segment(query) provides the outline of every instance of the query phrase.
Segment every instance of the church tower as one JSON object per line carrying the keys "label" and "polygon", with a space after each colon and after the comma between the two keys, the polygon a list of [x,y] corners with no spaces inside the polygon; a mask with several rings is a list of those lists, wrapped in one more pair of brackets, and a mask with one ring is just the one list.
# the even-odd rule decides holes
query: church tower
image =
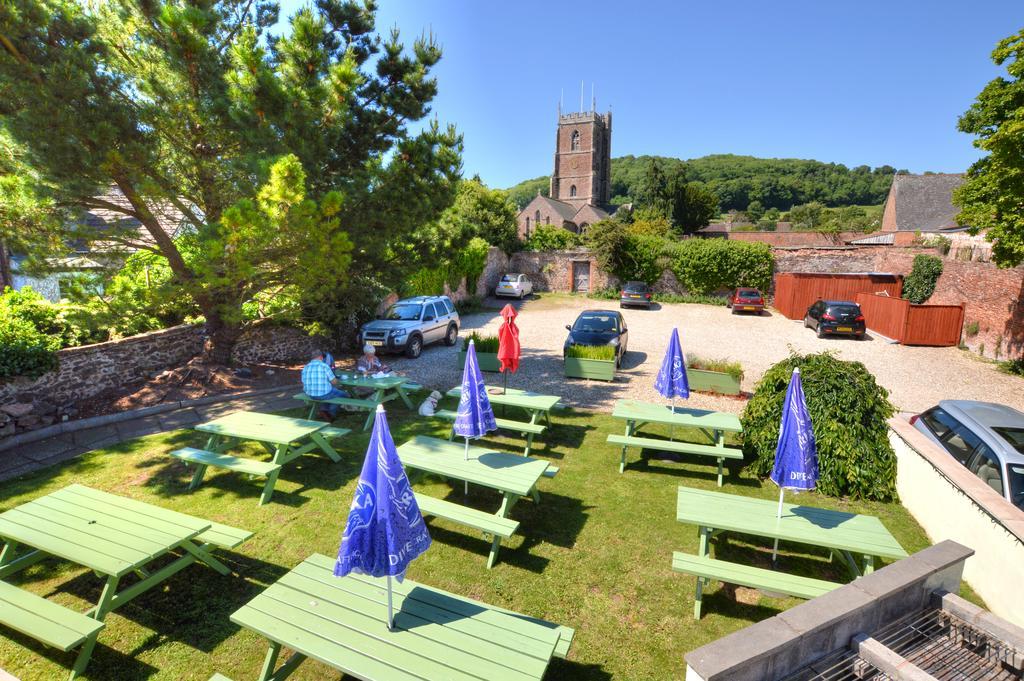
{"label": "church tower", "polygon": [[593,110],[587,112],[559,114],[553,172],[550,181],[550,197],[569,204],[577,210],[586,205],[592,205],[602,208],[608,205],[610,198],[610,146],[612,122],[611,112],[600,114]]}

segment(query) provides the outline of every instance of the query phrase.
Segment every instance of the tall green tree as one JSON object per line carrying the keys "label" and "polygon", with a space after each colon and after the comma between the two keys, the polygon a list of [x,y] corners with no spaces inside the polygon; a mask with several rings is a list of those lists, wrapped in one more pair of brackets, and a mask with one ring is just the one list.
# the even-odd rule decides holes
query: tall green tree
{"label": "tall green tree", "polygon": [[1007,77],[999,77],[989,82],[979,94],[970,109],[961,116],[958,123],[958,130],[977,136],[973,145],[987,154],[968,168],[966,182],[954,192],[953,200],[961,209],[958,221],[971,227],[973,233],[986,230],[988,239],[993,242],[992,258],[1001,267],[1012,267],[1024,263],[1024,29],[999,42],[991,56],[995,64],[1006,67]]}
{"label": "tall green tree", "polygon": [[519,245],[517,215],[514,204],[510,201],[506,192],[486,187],[477,177],[460,182],[454,203],[444,213],[441,218],[445,231],[454,235],[462,235],[465,240],[474,236],[480,237],[489,244],[501,248],[506,254],[511,254]]}
{"label": "tall green tree", "polygon": [[713,218],[719,214],[719,199],[716,193],[700,182],[680,182],[675,185],[673,193],[671,218],[676,231],[686,234],[692,233],[708,225]]}
{"label": "tall green tree", "polygon": [[[55,205],[87,210],[101,207],[140,221],[146,235],[107,232],[102,235],[164,256],[182,292],[193,297],[207,321],[214,361],[226,361],[244,325],[242,305],[265,286],[286,282],[302,285],[303,304],[313,317],[350,306],[352,282],[392,283],[419,266],[431,244],[415,235],[451,204],[461,167],[461,140],[452,128],[442,129],[435,123],[414,135],[408,125],[425,117],[438,86],[430,73],[442,54],[432,37],[419,38],[407,52],[395,30],[383,38],[374,31],[374,0],[317,0],[291,17],[286,35],[269,34],[280,9],[271,0],[120,0],[85,4],[72,0],[10,0],[0,4],[0,121],[23,146]],[[198,242],[199,258],[188,263],[156,216],[170,205],[181,214]],[[95,198],[113,185],[125,195],[125,204]]]}

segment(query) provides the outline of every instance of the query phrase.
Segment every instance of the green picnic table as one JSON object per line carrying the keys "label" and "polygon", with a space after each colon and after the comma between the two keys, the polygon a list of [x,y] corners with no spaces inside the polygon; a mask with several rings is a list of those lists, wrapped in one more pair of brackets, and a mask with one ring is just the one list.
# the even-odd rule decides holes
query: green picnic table
{"label": "green picnic table", "polygon": [[308,419],[312,419],[321,404],[332,404],[369,411],[364,425],[364,430],[368,430],[373,421],[377,405],[396,399],[401,399],[408,409],[413,409],[414,405],[409,397],[409,391],[413,384],[410,379],[397,375],[377,377],[366,376],[350,371],[336,371],[337,383],[347,388],[358,389],[362,392],[373,391],[365,397],[343,397],[316,399],[302,393],[295,394],[292,398],[309,403]]}
{"label": "green picnic table", "polygon": [[[841,554],[854,576],[873,572],[875,558],[900,559],[908,555],[877,517],[793,504],[783,504],[782,515],[778,517],[778,503],[773,501],[679,486],[677,501],[677,521],[698,525],[699,539],[698,556],[707,557],[710,553],[709,540],[713,534],[727,531],[828,548]],[[863,572],[858,565],[857,556],[862,556]]]}
{"label": "green picnic table", "polygon": [[[193,563],[200,562],[227,576],[229,568],[210,554],[214,547],[233,548],[249,538],[252,533],[76,484],[64,488],[0,513],[0,580],[49,557],[56,557],[90,569],[105,582],[97,604],[85,614],[92,619],[102,621],[106,614],[159,585]],[[82,615],[0,581],[0,623],[65,650],[82,644],[83,649],[72,673],[72,679],[86,666],[95,640],[95,629],[87,641],[68,639],[61,627],[75,627]],[[119,590],[122,580],[131,574],[138,578]]]}
{"label": "green picnic table", "polygon": [[[340,579],[333,575],[334,559],[315,553],[230,616],[231,621],[269,639],[270,646],[258,679],[262,681],[283,681],[308,658],[364,681],[540,681],[553,655],[565,658],[574,635],[574,630],[445,592],[407,579],[400,583],[393,580],[394,629],[387,628],[387,600],[385,579],[352,574]],[[278,658],[283,646],[295,652],[278,668]]]}
{"label": "green picnic table", "polygon": [[[560,397],[511,388],[506,389],[492,386],[487,388],[488,398],[492,405],[509,406],[523,409],[530,417],[529,424],[537,424],[542,417],[550,428],[550,411],[556,407],[560,401]],[[447,392],[446,396],[457,398],[461,397],[461,387],[455,387]]]}

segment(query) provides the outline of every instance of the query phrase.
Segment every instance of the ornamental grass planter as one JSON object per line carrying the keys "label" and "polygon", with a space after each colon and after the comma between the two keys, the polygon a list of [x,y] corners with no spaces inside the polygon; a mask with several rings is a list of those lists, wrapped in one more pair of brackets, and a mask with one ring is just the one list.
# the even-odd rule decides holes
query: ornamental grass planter
{"label": "ornamental grass planter", "polygon": [[738,395],[741,391],[741,382],[728,373],[691,368],[687,368],[687,378],[689,386],[692,390],[730,395]]}
{"label": "ornamental grass planter", "polygon": [[[500,364],[496,353],[484,353],[478,351],[476,354],[481,371],[492,372],[499,372]],[[460,369],[464,368],[467,354],[465,350],[460,350],[458,354],[458,365]]]}
{"label": "ornamental grass planter", "polygon": [[616,366],[614,360],[602,360],[571,357],[564,357],[564,369],[566,377],[590,379],[592,380],[613,381],[615,377]]}

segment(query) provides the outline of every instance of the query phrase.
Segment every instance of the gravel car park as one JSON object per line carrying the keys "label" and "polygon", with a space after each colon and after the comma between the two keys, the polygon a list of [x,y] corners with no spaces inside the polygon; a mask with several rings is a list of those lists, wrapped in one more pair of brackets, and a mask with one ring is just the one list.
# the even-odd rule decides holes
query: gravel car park
{"label": "gravel car park", "polygon": [[[946,399],[967,399],[999,402],[1024,411],[1024,380],[998,371],[994,365],[956,348],[909,347],[889,343],[869,332],[862,342],[844,336],[819,339],[803,327],[802,320],[791,321],[771,309],[762,316],[734,315],[724,306],[659,303],[650,310],[621,310],[629,329],[629,350],[613,383],[565,379],[561,366],[566,324],[571,324],[583,310],[601,306],[604,301],[561,294],[544,294],[523,302],[516,302],[523,355],[518,373],[511,376],[508,385],[562,396],[565,404],[609,411],[617,398],[636,398],[651,401],[661,400],[653,385],[672,327],[678,328],[684,353],[711,359],[731,359],[741,361],[745,372],[742,389],[750,393],[767,368],[791,354],[833,351],[842,359],[862,362],[891,393],[890,398],[899,409],[919,413]],[[398,358],[391,365],[427,386],[447,389],[458,384],[462,375],[456,358],[458,348],[439,345],[432,349],[430,363]],[[499,311],[506,301],[491,301],[492,309],[462,317],[462,333],[496,334],[501,322]],[[746,400],[693,392],[687,406],[740,413]],[[487,382],[498,383],[500,374],[484,374]]]}

